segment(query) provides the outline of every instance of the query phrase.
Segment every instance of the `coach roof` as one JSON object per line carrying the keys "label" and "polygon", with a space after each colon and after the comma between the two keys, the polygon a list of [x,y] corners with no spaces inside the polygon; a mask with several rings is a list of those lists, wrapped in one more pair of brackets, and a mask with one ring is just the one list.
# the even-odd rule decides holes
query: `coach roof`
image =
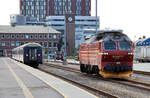
{"label": "coach roof", "polygon": [[44,26],[14,26],[4,25],[0,25],[0,33],[62,33],[52,28]]}

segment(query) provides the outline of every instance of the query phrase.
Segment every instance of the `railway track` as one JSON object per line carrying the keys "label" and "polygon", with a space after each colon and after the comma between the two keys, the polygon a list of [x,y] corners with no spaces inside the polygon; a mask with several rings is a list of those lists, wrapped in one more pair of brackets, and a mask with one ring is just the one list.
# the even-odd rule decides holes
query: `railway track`
{"label": "railway track", "polygon": [[[146,75],[150,76],[150,72],[140,71],[134,70],[133,73],[137,74]],[[68,62],[68,64],[79,65],[81,64],[78,63],[74,63]],[[51,61],[53,62],[62,63],[61,61]]]}
{"label": "railway track", "polygon": [[[62,76],[54,74],[54,73],[49,72],[42,69],[38,69],[41,71],[49,74],[59,78],[65,81],[69,82],[78,86],[78,87],[82,87],[83,88],[91,91],[100,95],[105,96],[103,97],[114,98],[118,98],[118,96],[115,96],[107,92],[102,91],[97,89],[84,84],[82,84],[78,82],[74,81],[70,79],[68,79]],[[67,71],[69,71],[68,69]],[[58,68],[58,67],[57,66],[57,68]]]}
{"label": "railway track", "polygon": [[[124,80],[122,81],[110,79],[105,79],[101,77],[98,75],[94,76],[96,75],[93,75],[87,74],[87,76],[97,79],[100,79],[106,81],[110,81],[110,82],[119,84],[131,87],[139,89],[144,90],[149,92],[150,90],[150,84],[149,83],[141,82],[130,79]],[[84,74],[80,72],[80,70],[73,68],[61,66],[52,64],[50,65],[45,63],[44,65],[45,65],[59,69],[60,69],[72,72],[79,73]]]}

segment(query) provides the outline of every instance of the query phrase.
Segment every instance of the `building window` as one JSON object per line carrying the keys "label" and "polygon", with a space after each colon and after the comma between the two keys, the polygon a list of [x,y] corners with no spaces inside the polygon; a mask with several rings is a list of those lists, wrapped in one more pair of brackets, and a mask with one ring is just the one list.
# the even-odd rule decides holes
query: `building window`
{"label": "building window", "polygon": [[34,38],[37,39],[38,39],[38,35],[35,35]]}
{"label": "building window", "polygon": [[30,35],[30,38],[33,39],[35,37],[32,35]]}
{"label": "building window", "polygon": [[17,40],[19,37],[19,35],[16,35]]}
{"label": "building window", "polygon": [[55,41],[53,44],[53,47],[57,47],[57,43]]}
{"label": "building window", "polygon": [[25,42],[21,42],[20,45],[23,45],[24,43]]}
{"label": "building window", "polygon": [[24,35],[21,35],[22,40],[24,37]]}
{"label": "building window", "polygon": [[44,42],[44,47],[47,47],[47,42]]}
{"label": "building window", "polygon": [[49,34],[49,38],[52,38],[52,36],[53,35]]}
{"label": "building window", "polygon": [[12,34],[11,37],[13,40],[15,38],[14,34]]}
{"label": "building window", "polygon": [[15,42],[11,42],[11,46],[15,46]]}
{"label": "building window", "polygon": [[9,33],[8,35],[7,33],[6,38],[8,38],[9,40],[10,36]]}
{"label": "building window", "polygon": [[52,43],[50,41],[48,44],[48,47],[52,47]]}
{"label": "building window", "polygon": [[39,38],[42,39],[43,37],[43,35],[39,35]]}
{"label": "building window", "polygon": [[53,35],[53,39],[56,39],[56,35]]}
{"label": "building window", "polygon": [[47,35],[44,35],[44,38],[47,39]]}
{"label": "building window", "polygon": [[0,43],[3,45],[1,46],[6,46],[6,43],[4,42]]}
{"label": "building window", "polygon": [[43,46],[43,42],[40,42],[40,45]]}
{"label": "building window", "polygon": [[27,40],[29,37],[29,35],[26,34],[25,37]]}
{"label": "building window", "polygon": [[3,33],[1,37],[3,40],[5,37],[5,35]]}
{"label": "building window", "polygon": [[18,42],[16,42],[16,46],[20,46],[20,43]]}

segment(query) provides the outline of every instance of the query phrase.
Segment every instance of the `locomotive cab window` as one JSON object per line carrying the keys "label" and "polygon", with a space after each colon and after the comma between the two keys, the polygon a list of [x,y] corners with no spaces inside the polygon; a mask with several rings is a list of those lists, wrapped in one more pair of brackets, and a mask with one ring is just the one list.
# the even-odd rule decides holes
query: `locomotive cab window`
{"label": "locomotive cab window", "polygon": [[104,41],[104,50],[116,50],[117,46],[115,41]]}
{"label": "locomotive cab window", "polygon": [[119,49],[122,50],[131,50],[131,46],[132,46],[130,42],[128,41],[119,41]]}

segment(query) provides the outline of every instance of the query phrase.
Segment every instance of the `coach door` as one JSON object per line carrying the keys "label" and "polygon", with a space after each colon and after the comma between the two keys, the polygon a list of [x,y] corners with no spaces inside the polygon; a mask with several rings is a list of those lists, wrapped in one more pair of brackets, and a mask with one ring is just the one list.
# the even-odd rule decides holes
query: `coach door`
{"label": "coach door", "polygon": [[38,60],[37,59],[37,49],[35,48],[30,48],[29,51],[29,60],[34,61]]}

